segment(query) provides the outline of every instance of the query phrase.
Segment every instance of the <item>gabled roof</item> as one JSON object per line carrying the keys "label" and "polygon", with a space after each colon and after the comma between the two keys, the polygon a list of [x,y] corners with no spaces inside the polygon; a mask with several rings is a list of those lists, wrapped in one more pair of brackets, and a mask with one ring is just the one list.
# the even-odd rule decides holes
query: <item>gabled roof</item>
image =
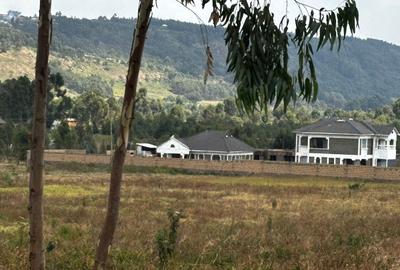
{"label": "gabled roof", "polygon": [[389,134],[395,130],[395,131],[399,136],[399,133],[397,129],[392,125],[372,125],[376,132],[376,134],[388,135]]}
{"label": "gabled roof", "polygon": [[191,151],[207,151],[230,152],[253,152],[254,148],[234,137],[226,132],[212,130],[208,130],[192,136],[185,138],[178,138],[181,142],[188,146]]}
{"label": "gabled roof", "polygon": [[393,132],[394,129],[397,134],[399,134],[397,130],[394,125],[380,125],[372,124],[362,121],[358,121],[351,119],[347,119],[347,120],[331,118],[332,119],[323,119],[317,122],[307,126],[295,130],[296,133],[317,133],[338,134],[361,135],[388,135]]}
{"label": "gabled roof", "polygon": [[6,124],[6,123],[0,116],[0,125]]}
{"label": "gabled roof", "polygon": [[188,146],[184,143],[183,139],[179,139],[177,138],[173,135],[169,138],[170,139],[166,141],[160,145],[157,146],[157,150],[158,149],[164,146],[165,145],[167,145],[171,143],[172,141],[172,143],[176,143],[180,145],[181,147],[185,148],[189,151],[190,150]]}

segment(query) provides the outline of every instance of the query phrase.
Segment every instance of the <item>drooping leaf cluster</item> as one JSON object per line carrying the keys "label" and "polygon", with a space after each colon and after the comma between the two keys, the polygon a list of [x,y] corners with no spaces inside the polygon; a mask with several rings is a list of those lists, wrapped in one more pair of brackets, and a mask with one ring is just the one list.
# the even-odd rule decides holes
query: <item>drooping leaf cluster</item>
{"label": "drooping leaf cluster", "polygon": [[[233,73],[235,83],[237,87],[237,105],[249,113],[255,110],[266,110],[267,106],[273,104],[275,108],[283,103],[285,110],[290,102],[299,97],[309,102],[317,98],[318,86],[316,71],[313,60],[314,51],[311,40],[318,35],[318,42],[317,51],[329,41],[332,49],[337,41],[340,46],[348,31],[354,35],[359,20],[358,9],[354,0],[347,0],[343,6],[333,10],[317,9],[293,0],[297,5],[302,6],[307,11],[307,15],[300,14],[295,20],[295,34],[289,32],[289,20],[286,15],[277,23],[269,5],[260,5],[258,1],[239,0],[235,3],[225,0],[212,0],[213,9],[210,19],[216,26],[218,22],[225,26],[225,40],[228,50],[228,55],[226,60],[228,67],[228,71]],[[291,43],[297,48],[298,68],[296,74],[291,74],[288,65],[289,58],[288,49]],[[191,4],[194,0],[182,0],[184,4]],[[211,0],[202,0],[203,8]],[[303,9],[299,10],[303,14]]]}
{"label": "drooping leaf cluster", "polygon": [[315,101],[317,97],[319,88],[313,59],[314,51],[311,41],[318,33],[318,41],[317,50],[320,50],[329,41],[331,50],[333,49],[336,41],[338,42],[338,50],[340,50],[342,40],[346,37],[348,27],[350,29],[350,33],[354,35],[359,22],[359,14],[354,0],[348,0],[343,8],[338,8],[336,13],[333,11],[327,11],[323,8],[319,10],[319,17],[314,17],[314,10],[312,10],[308,16],[299,16],[295,19],[296,29],[292,40],[298,49],[297,53],[298,57],[298,65],[297,80],[300,91],[300,96],[310,103],[311,100]]}

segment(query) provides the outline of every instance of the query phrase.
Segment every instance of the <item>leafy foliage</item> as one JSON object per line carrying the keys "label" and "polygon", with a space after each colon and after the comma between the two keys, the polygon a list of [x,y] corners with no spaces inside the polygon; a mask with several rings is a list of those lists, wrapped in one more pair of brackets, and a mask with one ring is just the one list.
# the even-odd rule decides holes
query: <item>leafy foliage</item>
{"label": "leafy foliage", "polygon": [[[32,81],[26,76],[22,76],[16,79],[10,79],[0,83],[0,114],[5,120],[17,123],[26,123],[31,122],[33,101],[34,81]],[[69,97],[65,97],[66,91],[63,87],[64,80],[60,73],[50,74],[49,79],[48,110],[47,127],[51,127],[51,126],[56,118],[61,118],[72,106],[72,101]]]}
{"label": "leafy foliage", "polygon": [[24,76],[17,79],[13,79],[7,80],[0,84],[0,114],[3,118],[7,120],[11,119],[11,120],[19,122],[25,122],[29,120],[32,112],[33,94],[34,85],[28,77]]}
{"label": "leafy foliage", "polygon": [[183,214],[182,211],[176,211],[169,209],[167,213],[170,224],[168,229],[163,229],[159,231],[156,236],[156,241],[159,259],[160,263],[159,265],[159,269],[165,269],[168,263],[169,258],[173,256],[175,252],[177,243],[179,224],[181,218],[183,218]]}
{"label": "leafy foliage", "polygon": [[[256,2],[250,3],[244,0],[229,6],[224,0],[212,1],[214,11],[212,17],[217,17],[226,28],[225,35],[225,41],[228,48],[228,54],[227,58],[228,70],[234,74],[234,78],[237,88],[237,101],[240,108],[244,108],[248,112],[252,112],[257,109],[266,110],[267,105],[274,103],[276,108],[283,102],[285,111],[291,100],[295,100],[297,93],[296,89],[299,88],[299,96],[308,101],[315,100],[317,96],[319,86],[313,61],[313,50],[311,42],[312,38],[319,32],[318,50],[330,41],[332,49],[336,40],[340,41],[345,38],[348,27],[352,35],[358,23],[358,12],[355,1],[347,0],[343,8],[339,8],[337,12],[319,9],[319,18],[315,18],[313,9],[308,16],[298,16],[295,21],[296,27],[294,37],[288,32],[289,20],[285,15],[278,26],[275,22],[274,17],[269,4],[262,6]],[[298,50],[298,67],[297,76],[292,76],[289,71],[289,56],[288,47],[291,39]],[[206,3],[210,0],[203,0],[203,7]]]}
{"label": "leafy foliage", "polygon": [[[135,136],[130,138],[130,148],[134,148],[136,142],[147,142],[158,144],[166,140],[173,134],[179,137],[187,137],[208,129],[226,130],[236,137],[257,148],[293,148],[295,140],[293,130],[325,117],[352,118],[382,124],[394,123],[400,130],[400,119],[398,115],[398,101],[389,106],[381,106],[373,110],[364,111],[358,110],[347,111],[326,107],[323,103],[316,102],[311,106],[306,103],[300,104],[296,108],[289,107],[285,114],[282,106],[273,111],[269,110],[267,118],[264,113],[257,112],[252,115],[244,115],[238,109],[233,97],[225,99],[218,103],[201,103],[193,102],[179,96],[167,98],[163,100],[154,100],[147,95],[148,90],[141,88],[139,92],[136,107],[136,117],[132,128]],[[48,138],[47,142],[49,148],[70,148],[85,149],[90,153],[101,153],[110,148],[110,133],[116,134],[116,129],[121,107],[121,100],[117,98],[107,98],[96,92],[89,91],[73,98],[67,96],[57,97],[56,90],[51,90],[49,97]],[[0,126],[0,158],[19,158],[24,159],[28,144],[28,130],[30,118],[21,121],[17,114],[11,117],[0,116],[6,120],[7,124]],[[16,90],[26,94],[30,91],[32,82],[23,77],[15,79],[14,83],[6,82],[0,84],[3,93],[10,98],[7,109],[13,112],[31,110],[31,104],[20,104],[19,95],[11,95]],[[78,124],[75,129],[67,126],[67,118],[76,118]]]}
{"label": "leafy foliage", "polygon": [[75,149],[79,148],[78,142],[79,142],[77,133],[75,129],[70,129],[67,122],[66,121],[62,121],[52,132],[52,136],[54,145],[55,148],[60,149]]}
{"label": "leafy foliage", "polygon": [[34,46],[34,38],[29,34],[31,33],[26,33],[22,31],[14,29],[13,26],[0,24],[0,52],[2,53],[7,51],[7,50],[20,48],[24,46]]}

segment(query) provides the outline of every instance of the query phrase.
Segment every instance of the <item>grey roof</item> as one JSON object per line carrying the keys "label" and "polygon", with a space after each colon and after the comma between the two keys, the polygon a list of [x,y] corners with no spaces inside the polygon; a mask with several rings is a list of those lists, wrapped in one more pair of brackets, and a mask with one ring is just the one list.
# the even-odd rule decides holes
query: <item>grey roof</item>
{"label": "grey roof", "polygon": [[397,134],[398,133],[397,129],[392,125],[372,125],[374,129],[375,129],[377,134],[385,134],[383,135],[389,134],[394,130],[392,129],[396,129]]}
{"label": "grey roof", "polygon": [[5,124],[7,123],[0,117],[0,125]]}
{"label": "grey roof", "polygon": [[362,121],[358,121],[351,119],[347,119],[347,120],[331,118],[332,119],[323,119],[310,125],[300,128],[295,131],[297,133],[317,133],[340,134],[363,135],[389,135],[394,129],[398,134],[398,132],[394,125],[378,125],[372,124]]}
{"label": "grey roof", "polygon": [[207,151],[230,152],[254,152],[254,148],[234,137],[226,132],[213,130],[207,130],[190,137],[184,138],[179,138],[179,140],[189,147],[190,150],[195,151]]}

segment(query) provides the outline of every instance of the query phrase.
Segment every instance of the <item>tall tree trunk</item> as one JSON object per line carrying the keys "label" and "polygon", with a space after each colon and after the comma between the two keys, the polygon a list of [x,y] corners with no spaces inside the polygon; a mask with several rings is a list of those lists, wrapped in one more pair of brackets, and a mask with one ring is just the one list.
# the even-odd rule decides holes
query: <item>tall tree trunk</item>
{"label": "tall tree trunk", "polygon": [[153,5],[153,0],[141,0],[140,2],[130,55],[128,73],[126,79],[124,98],[120,121],[117,141],[112,163],[112,168],[106,218],[101,232],[99,244],[97,248],[95,264],[93,269],[105,269],[107,257],[116,227],[118,219],[120,202],[120,195],[123,167],[127,150],[128,139],[134,114],[136,92],[137,90],[138,78],[141,62],[146,36],[150,20],[150,16]]}
{"label": "tall tree trunk", "polygon": [[43,171],[44,163],[43,158],[45,143],[46,115],[48,75],[49,72],[48,67],[49,52],[51,39],[51,0],[40,0],[40,6],[38,28],[38,39],[37,54],[35,72],[35,86],[32,129],[30,160],[29,200],[30,236],[30,253],[29,255],[30,269],[37,270],[44,269],[43,236],[43,205],[42,201],[43,195]]}

